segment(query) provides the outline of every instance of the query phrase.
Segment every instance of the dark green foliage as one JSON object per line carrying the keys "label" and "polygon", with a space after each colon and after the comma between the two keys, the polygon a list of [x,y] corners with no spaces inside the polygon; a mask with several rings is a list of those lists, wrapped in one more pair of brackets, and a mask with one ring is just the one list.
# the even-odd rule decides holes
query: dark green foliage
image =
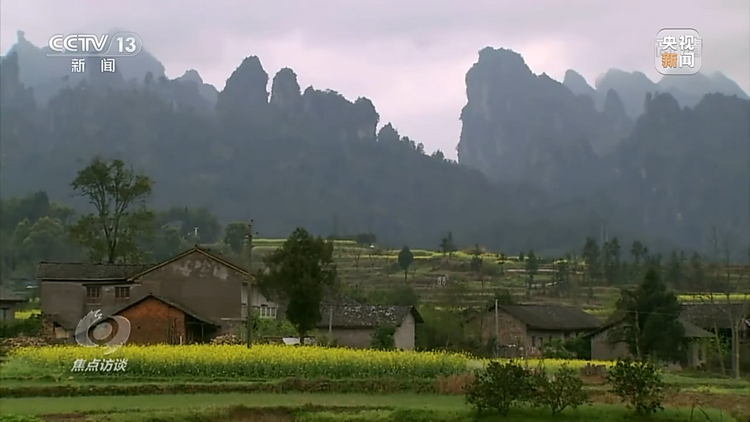
{"label": "dark green foliage", "polygon": [[383,325],[376,328],[371,336],[371,341],[370,346],[375,349],[384,350],[391,350],[395,348],[395,341],[394,336],[396,331],[396,327],[392,325]]}
{"label": "dark green foliage", "polygon": [[571,352],[575,358],[588,360],[591,359],[591,337],[585,336],[579,336],[577,337],[570,338],[563,343],[563,348],[567,351]]}
{"label": "dark green foliage", "polygon": [[466,387],[466,402],[473,407],[480,415],[484,410],[492,409],[504,416],[508,414],[511,408],[529,400],[535,392],[535,387],[532,372],[526,368],[513,361],[502,363],[490,361],[485,369],[475,371],[475,380]]}
{"label": "dark green foliage", "polygon": [[542,369],[533,372],[533,377],[535,389],[535,394],[532,394],[532,403],[535,405],[549,408],[554,416],[567,408],[575,409],[588,402],[588,394],[583,389],[583,382],[576,370],[563,364],[551,377]]}
{"label": "dark green foliage", "polygon": [[86,199],[94,208],[95,212],[84,215],[70,229],[71,237],[88,250],[88,257],[91,262],[104,262],[108,263],[125,262],[130,263],[145,261],[145,252],[142,247],[144,241],[152,240],[155,214],[144,206],[151,193],[153,182],[146,174],[137,174],[121,160],[117,159],[108,162],[96,156],[86,167],[80,170],[71,185],[75,192]]}
{"label": "dark green foliage", "polygon": [[414,260],[414,257],[408,246],[404,246],[401,250],[398,255],[398,262],[399,266],[404,272],[404,281],[407,281],[409,266],[410,267]]}
{"label": "dark green foliage", "polygon": [[377,238],[374,234],[370,233],[359,233],[354,236],[354,238],[355,242],[359,245],[363,245],[367,246],[376,244]]}
{"label": "dark green foliage", "polygon": [[298,332],[300,338],[304,338],[306,334],[313,330],[322,317],[320,307],[325,295],[337,292],[337,271],[333,259],[333,244],[319,237],[315,238],[302,228],[297,228],[279,249],[263,257],[268,271],[256,275],[258,287],[265,296],[274,298],[286,304],[286,316]]}
{"label": "dark green foliage", "polygon": [[238,222],[231,222],[226,225],[225,229],[224,242],[235,254],[239,254],[243,251],[248,233],[248,227],[246,223]]}
{"label": "dark green foliage", "polygon": [[565,348],[565,345],[561,339],[552,339],[551,341],[547,341],[543,344],[543,348],[542,353],[545,358],[558,359],[570,359],[575,357],[574,353]]}
{"label": "dark green foliage", "polygon": [[643,415],[655,413],[659,410],[663,410],[662,403],[664,396],[664,389],[665,385],[658,370],[651,362],[624,360],[619,360],[609,371],[607,376],[611,392],[619,396],[631,408],[638,414]]}
{"label": "dark green foliage", "polygon": [[4,414],[0,416],[0,422],[43,422],[44,420],[38,417],[31,415],[20,415]]}
{"label": "dark green foliage", "polygon": [[13,338],[22,335],[32,337],[41,335],[42,325],[42,319],[37,315],[33,315],[32,317],[25,319],[17,319],[9,321],[0,321],[0,338]]}
{"label": "dark green foliage", "polygon": [[610,331],[609,336],[610,343],[622,342],[628,345],[629,350],[638,361],[648,357],[656,359],[679,361],[683,360],[687,342],[684,328],[679,321],[679,316],[682,308],[675,294],[669,290],[660,277],[657,269],[651,267],[647,271],[641,284],[633,291],[623,290],[621,296],[616,305],[617,309],[622,315],[621,324]]}

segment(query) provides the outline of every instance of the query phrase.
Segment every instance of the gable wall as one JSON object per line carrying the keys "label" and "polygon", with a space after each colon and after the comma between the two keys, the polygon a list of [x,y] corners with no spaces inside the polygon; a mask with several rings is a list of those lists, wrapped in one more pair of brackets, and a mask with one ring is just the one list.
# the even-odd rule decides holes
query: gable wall
{"label": "gable wall", "polygon": [[503,310],[499,308],[498,315],[497,333],[495,333],[495,314],[494,310],[487,311],[481,321],[482,341],[485,345],[489,339],[495,337],[498,345],[511,345],[526,346],[527,336],[526,324],[523,323]]}
{"label": "gable wall", "polygon": [[150,293],[185,306],[189,310],[222,326],[226,325],[225,319],[240,319],[242,312],[242,286],[246,279],[244,275],[198,252],[194,252],[190,254],[142,276],[134,281],[139,285],[131,291],[131,300],[135,301]]}

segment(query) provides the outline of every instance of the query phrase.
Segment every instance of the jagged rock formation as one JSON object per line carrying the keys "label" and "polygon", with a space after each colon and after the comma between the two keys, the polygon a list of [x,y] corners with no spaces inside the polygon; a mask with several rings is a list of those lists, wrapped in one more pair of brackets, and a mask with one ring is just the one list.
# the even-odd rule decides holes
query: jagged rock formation
{"label": "jagged rock formation", "polygon": [[302,96],[296,73],[291,68],[281,68],[274,77],[272,86],[270,103],[274,106],[286,110],[291,113],[295,113],[300,111],[302,104]]}
{"label": "jagged rock formation", "polygon": [[180,77],[175,80],[179,82],[193,83],[197,85],[199,94],[207,101],[211,108],[215,106],[218,96],[218,90],[213,85],[205,83],[199,74],[196,70],[191,69],[187,71]]}
{"label": "jagged rock formation", "polygon": [[627,136],[628,132],[619,132],[613,123],[618,122],[619,130],[627,130],[627,116],[616,114],[622,109],[616,106],[616,95],[612,98],[606,119],[601,117],[590,98],[576,95],[563,85],[544,74],[535,76],[519,54],[510,50],[486,48],[479,52],[479,60],[468,72],[466,78],[468,102],[461,114],[463,127],[458,148],[459,162],[479,170],[492,179],[505,182],[522,182],[536,185],[550,192],[584,192],[596,181],[587,176],[598,171],[597,152],[610,148],[622,137]]}
{"label": "jagged rock formation", "polygon": [[583,76],[573,70],[567,70],[564,76],[563,84],[575,94],[578,95],[584,95],[589,96],[593,98],[596,96],[596,90],[588,84]]}
{"label": "jagged rock formation", "polygon": [[[686,76],[665,76],[657,83],[653,82],[644,74],[640,72],[627,72],[617,69],[611,69],[597,79],[595,92],[586,94],[592,96],[600,110],[603,105],[606,94],[610,89],[616,91],[619,95],[629,116],[634,119],[643,113],[646,94],[669,93],[676,99],[681,106],[693,107],[700,101],[703,96],[712,93],[719,93],[730,96],[735,95],[743,99],[748,99],[748,96],[735,82],[718,72],[708,75],[702,73]],[[565,86],[578,88],[577,83],[571,82]]]}

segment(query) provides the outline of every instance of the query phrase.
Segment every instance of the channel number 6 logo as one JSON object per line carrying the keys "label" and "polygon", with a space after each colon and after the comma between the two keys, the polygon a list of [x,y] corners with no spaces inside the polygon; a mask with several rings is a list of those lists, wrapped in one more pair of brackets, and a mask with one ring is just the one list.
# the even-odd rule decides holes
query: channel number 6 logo
{"label": "channel number 6 logo", "polygon": [[[120,316],[114,316],[104,319],[100,310],[90,312],[83,318],[79,322],[76,328],[75,335],[75,339],[78,344],[85,347],[97,347],[101,346],[105,347],[105,355],[113,353],[128,340],[130,333],[130,323],[127,318]],[[112,335],[115,330],[111,321],[116,322],[116,332]]]}

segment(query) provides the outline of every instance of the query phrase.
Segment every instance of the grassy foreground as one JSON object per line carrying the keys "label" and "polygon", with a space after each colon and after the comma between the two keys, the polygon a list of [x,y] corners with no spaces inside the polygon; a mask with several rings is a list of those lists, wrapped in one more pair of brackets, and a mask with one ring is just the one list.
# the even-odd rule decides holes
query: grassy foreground
{"label": "grassy foreground", "polygon": [[[329,421],[394,422],[434,422],[443,421],[460,422],[472,420],[472,414],[460,396],[451,397],[402,393],[386,395],[330,394],[213,394],[109,397],[39,398],[3,399],[0,414],[32,415],[69,414],[81,414],[80,420],[135,421],[226,421],[325,422]],[[568,409],[554,420],[603,421],[625,420],[628,413],[624,407],[604,404],[593,404],[574,410]],[[689,409],[667,409],[651,421],[686,421],[691,420],[695,422],[708,421],[735,422],[728,414],[716,410],[696,411]],[[550,412],[540,409],[520,409],[510,414],[512,421],[541,421],[550,419]],[[276,409],[274,419],[257,418],[264,409]],[[247,408],[247,419],[240,416],[227,418],[227,412],[244,413],[235,406]],[[502,420],[491,416],[484,420]],[[76,420],[67,415],[65,420]]]}

